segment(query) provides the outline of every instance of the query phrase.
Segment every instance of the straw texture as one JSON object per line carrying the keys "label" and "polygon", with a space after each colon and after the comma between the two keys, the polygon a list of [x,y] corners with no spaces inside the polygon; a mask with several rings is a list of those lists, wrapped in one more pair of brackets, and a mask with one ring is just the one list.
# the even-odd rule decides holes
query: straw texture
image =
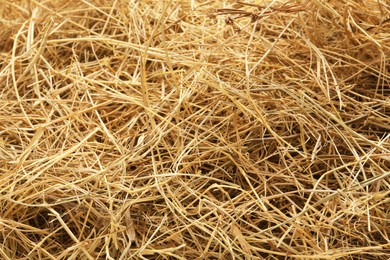
{"label": "straw texture", "polygon": [[243,1],[156,1],[142,0],[18,1],[0,0],[0,259],[368,259],[386,259],[390,253],[390,63],[390,2],[385,0]]}

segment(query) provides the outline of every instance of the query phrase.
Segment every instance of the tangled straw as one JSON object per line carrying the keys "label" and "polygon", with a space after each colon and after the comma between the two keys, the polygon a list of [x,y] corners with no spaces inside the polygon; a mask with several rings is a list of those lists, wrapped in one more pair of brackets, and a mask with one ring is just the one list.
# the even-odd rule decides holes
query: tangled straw
{"label": "tangled straw", "polygon": [[390,156],[390,87],[390,34],[388,1],[246,1],[125,1],[121,0],[109,1],[14,1],[2,0],[0,6],[0,204],[0,255],[2,259],[334,259],[386,259],[390,252],[389,194]]}

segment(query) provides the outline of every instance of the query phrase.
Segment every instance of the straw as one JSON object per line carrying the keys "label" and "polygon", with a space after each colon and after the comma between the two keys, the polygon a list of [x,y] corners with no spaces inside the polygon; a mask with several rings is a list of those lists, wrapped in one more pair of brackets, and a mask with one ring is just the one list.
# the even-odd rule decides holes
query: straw
{"label": "straw", "polygon": [[0,242],[1,259],[357,259],[386,259],[390,253],[389,227],[390,123],[390,40],[390,7],[388,1],[324,1],[146,1],[13,1],[3,0],[0,5]]}

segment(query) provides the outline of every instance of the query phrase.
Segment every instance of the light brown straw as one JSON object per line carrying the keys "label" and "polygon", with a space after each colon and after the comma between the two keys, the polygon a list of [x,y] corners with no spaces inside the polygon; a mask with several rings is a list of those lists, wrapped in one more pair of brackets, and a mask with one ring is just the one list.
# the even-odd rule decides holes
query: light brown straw
{"label": "light brown straw", "polygon": [[0,259],[387,259],[390,254],[390,63],[390,4],[386,0],[240,1],[129,0],[29,1],[0,0]]}

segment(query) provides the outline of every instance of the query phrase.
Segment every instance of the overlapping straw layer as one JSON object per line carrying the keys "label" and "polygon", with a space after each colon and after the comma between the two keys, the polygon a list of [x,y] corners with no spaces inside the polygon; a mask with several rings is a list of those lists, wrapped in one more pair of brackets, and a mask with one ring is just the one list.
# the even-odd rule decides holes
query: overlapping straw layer
{"label": "overlapping straw layer", "polygon": [[389,1],[316,0],[312,1],[138,1],[134,0],[26,1],[0,0],[0,7],[0,253],[0,259],[374,259],[386,259],[390,253],[390,141],[390,15]]}

